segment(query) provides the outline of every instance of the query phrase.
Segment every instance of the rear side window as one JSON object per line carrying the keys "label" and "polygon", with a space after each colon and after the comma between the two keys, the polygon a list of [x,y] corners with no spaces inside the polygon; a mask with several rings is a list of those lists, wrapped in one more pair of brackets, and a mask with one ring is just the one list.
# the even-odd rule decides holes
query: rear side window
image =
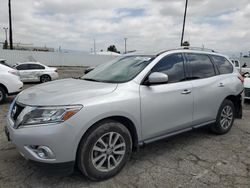
{"label": "rear side window", "polygon": [[15,67],[17,70],[28,70],[28,64],[22,64]]}
{"label": "rear side window", "polygon": [[188,53],[187,52],[186,57],[188,61],[187,66],[188,67],[189,79],[197,79],[208,78],[216,75],[215,72],[214,66],[211,61],[209,57],[207,55],[203,54],[192,54]]}
{"label": "rear side window", "polygon": [[33,70],[34,69],[44,69],[46,68],[38,64],[29,64],[29,69]]}
{"label": "rear side window", "polygon": [[165,57],[158,62],[153,68],[151,72],[160,72],[164,73],[168,75],[168,83],[172,83],[179,82],[185,80],[184,67],[184,61],[182,55],[178,53],[179,54],[172,54]]}
{"label": "rear side window", "polygon": [[[225,58],[221,56],[217,56],[213,55],[211,56],[215,64],[218,68],[220,72],[220,74],[225,74],[232,73],[233,71],[233,67],[231,63]],[[235,65],[236,67],[236,63],[235,61]]]}

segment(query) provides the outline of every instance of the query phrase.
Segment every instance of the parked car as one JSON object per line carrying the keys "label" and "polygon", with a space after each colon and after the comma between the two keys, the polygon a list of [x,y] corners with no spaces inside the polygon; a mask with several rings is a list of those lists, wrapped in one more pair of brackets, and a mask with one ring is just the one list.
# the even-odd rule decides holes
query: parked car
{"label": "parked car", "polygon": [[84,70],[84,74],[86,74],[90,72],[96,68],[94,67],[89,67]]}
{"label": "parked car", "polygon": [[151,142],[208,125],[215,134],[225,134],[231,129],[235,118],[242,118],[241,96],[243,89],[243,78],[233,66],[229,59],[218,53],[195,50],[190,48],[165,51],[156,55],[130,55],[124,56],[96,68],[79,79],[66,79],[36,86],[23,91],[12,104],[7,118],[6,135],[16,146],[20,153],[28,159],[48,165],[55,165],[71,172],[76,165],[83,174],[92,180],[101,180],[109,178],[120,172],[130,157],[132,150]]}
{"label": "parked car", "polygon": [[250,74],[250,66],[249,68],[245,62],[242,66],[240,60],[234,59],[233,59],[231,60],[234,65],[236,68],[241,74],[242,75],[244,76],[246,74]]}
{"label": "parked car", "polygon": [[40,82],[42,83],[57,79],[59,76],[57,70],[57,68],[51,67],[49,67],[38,62],[26,62],[24,63],[19,63],[15,65],[14,64],[14,68],[18,70],[20,77],[23,82]]}
{"label": "parked car", "polygon": [[244,91],[245,89],[244,94],[244,98],[248,100],[250,99],[250,74],[246,74],[245,76],[246,76],[244,80]]}
{"label": "parked car", "polygon": [[5,65],[1,64],[0,65],[0,104],[4,102],[7,96],[15,95],[22,90],[23,84],[20,79],[17,71]]}

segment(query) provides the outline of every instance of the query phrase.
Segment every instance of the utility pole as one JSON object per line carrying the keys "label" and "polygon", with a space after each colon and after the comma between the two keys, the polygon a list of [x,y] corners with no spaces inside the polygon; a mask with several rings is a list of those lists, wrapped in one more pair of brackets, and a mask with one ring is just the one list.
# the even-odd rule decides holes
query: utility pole
{"label": "utility pole", "polygon": [[12,24],[11,9],[11,0],[8,0],[9,12],[9,37],[10,49],[13,50],[13,44],[12,29]]}
{"label": "utility pole", "polygon": [[182,30],[181,43],[181,47],[183,45],[183,41],[185,29],[186,16],[187,10],[188,0],[186,0],[185,8],[184,15],[183,26]]}
{"label": "utility pole", "polygon": [[94,38],[94,49],[93,47],[94,51],[94,54],[96,54],[96,42]]}
{"label": "utility pole", "polygon": [[129,38],[124,38],[125,46],[124,54],[128,53],[127,52],[127,39]]}

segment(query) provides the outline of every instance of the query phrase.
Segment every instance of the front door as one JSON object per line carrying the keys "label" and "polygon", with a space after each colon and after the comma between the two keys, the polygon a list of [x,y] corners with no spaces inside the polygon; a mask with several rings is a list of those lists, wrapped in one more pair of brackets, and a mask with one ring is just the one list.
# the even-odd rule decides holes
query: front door
{"label": "front door", "polygon": [[184,62],[183,57],[181,53],[175,53],[167,56],[160,60],[156,65],[150,72],[162,72],[168,75],[169,79],[168,83],[164,84],[154,85],[146,86],[148,85],[140,85],[141,110],[142,136],[144,140],[147,139],[152,138],[176,131],[180,129],[188,127],[192,125],[193,115],[193,105],[192,82],[186,80],[184,68]]}

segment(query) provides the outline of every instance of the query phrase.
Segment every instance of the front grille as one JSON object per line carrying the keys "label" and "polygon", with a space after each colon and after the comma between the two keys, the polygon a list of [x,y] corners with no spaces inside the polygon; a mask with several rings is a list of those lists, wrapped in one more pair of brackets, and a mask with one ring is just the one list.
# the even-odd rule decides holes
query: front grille
{"label": "front grille", "polygon": [[250,97],[250,88],[245,88],[245,97]]}
{"label": "front grille", "polygon": [[14,121],[16,121],[18,117],[24,108],[24,107],[16,103],[13,105],[12,111],[11,109],[11,116]]}

